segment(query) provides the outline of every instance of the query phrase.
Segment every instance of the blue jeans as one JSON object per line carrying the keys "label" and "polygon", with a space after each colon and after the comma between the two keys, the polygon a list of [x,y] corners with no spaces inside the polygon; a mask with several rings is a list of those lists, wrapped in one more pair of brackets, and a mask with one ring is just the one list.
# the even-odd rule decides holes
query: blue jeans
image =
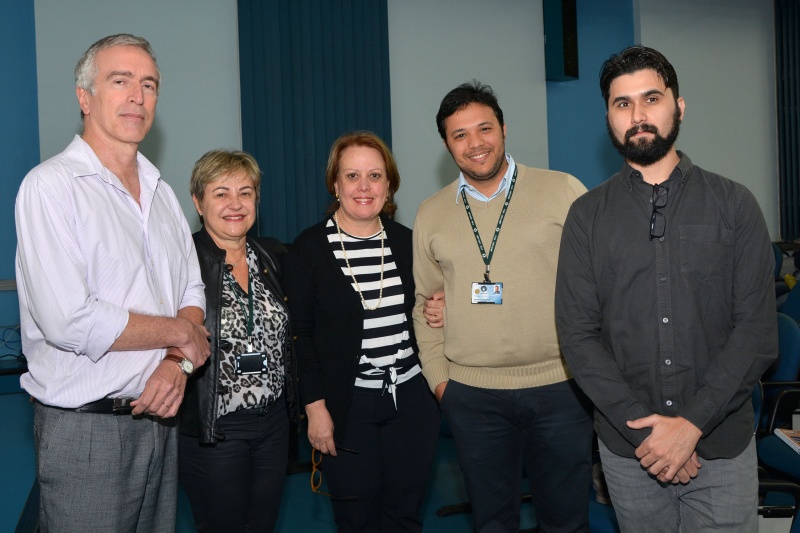
{"label": "blue jeans", "polygon": [[572,380],[547,386],[516,390],[501,390],[477,388],[449,380],[440,405],[452,431],[472,508],[475,530],[481,532],[505,532],[519,530],[523,463],[527,471],[539,532],[588,532],[588,511],[591,480],[591,446],[593,433],[590,403]]}
{"label": "blue jeans", "polygon": [[730,459],[700,459],[702,466],[697,477],[685,485],[661,484],[642,467],[637,459],[624,457],[614,454],[600,440],[599,445],[603,470],[620,527],[623,533],[631,532],[698,533],[706,532],[749,533],[757,531],[757,499],[758,489],[756,453],[754,440],[738,457]]}

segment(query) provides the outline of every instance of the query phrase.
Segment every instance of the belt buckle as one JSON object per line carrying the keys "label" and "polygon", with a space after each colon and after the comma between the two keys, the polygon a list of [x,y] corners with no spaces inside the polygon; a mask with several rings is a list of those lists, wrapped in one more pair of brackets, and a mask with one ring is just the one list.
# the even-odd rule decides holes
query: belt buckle
{"label": "belt buckle", "polygon": [[120,398],[113,398],[112,413],[116,415],[130,414],[133,408],[130,404],[133,399],[131,398],[124,397]]}

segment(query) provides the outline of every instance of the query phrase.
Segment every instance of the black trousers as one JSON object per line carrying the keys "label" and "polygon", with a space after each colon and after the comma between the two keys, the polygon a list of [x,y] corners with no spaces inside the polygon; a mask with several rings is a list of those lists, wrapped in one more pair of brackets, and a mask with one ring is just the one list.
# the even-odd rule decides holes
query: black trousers
{"label": "black trousers", "polygon": [[588,514],[591,477],[591,444],[593,432],[590,403],[572,380],[542,387],[514,390],[497,390],[472,387],[450,380],[442,397],[441,408],[450,426],[473,511],[474,527],[477,532],[505,532],[519,530],[522,473],[524,464],[528,474],[538,529],[541,533],[560,532],[568,533],[588,532]]}
{"label": "black trousers", "polygon": [[[396,412],[392,396],[387,392],[382,395],[380,390],[356,388],[348,414],[345,436],[338,446],[358,451],[358,454],[339,451],[337,457],[324,456],[321,467],[331,497],[335,521],[339,532],[373,532],[422,531],[420,512],[434,456],[440,425],[440,417],[437,403],[421,374],[407,382],[398,386]],[[356,501],[341,501],[337,497],[354,497]]]}
{"label": "black trousers", "polygon": [[224,432],[225,439],[213,445],[201,445],[197,438],[181,434],[179,442],[179,474],[180,482],[189,499],[198,532],[236,533],[245,531],[256,532],[272,531],[279,511],[288,461],[289,424],[283,395],[263,415],[256,410],[242,410],[220,417],[217,427]]}

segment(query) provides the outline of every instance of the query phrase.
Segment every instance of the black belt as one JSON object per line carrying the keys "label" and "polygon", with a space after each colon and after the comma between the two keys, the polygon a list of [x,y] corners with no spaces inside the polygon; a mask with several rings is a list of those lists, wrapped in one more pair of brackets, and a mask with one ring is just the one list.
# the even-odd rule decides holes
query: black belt
{"label": "black belt", "polygon": [[52,406],[36,401],[44,406],[71,412],[84,413],[104,414],[125,415],[131,414],[133,408],[130,404],[135,398],[105,398],[82,405],[76,408],[65,408]]}

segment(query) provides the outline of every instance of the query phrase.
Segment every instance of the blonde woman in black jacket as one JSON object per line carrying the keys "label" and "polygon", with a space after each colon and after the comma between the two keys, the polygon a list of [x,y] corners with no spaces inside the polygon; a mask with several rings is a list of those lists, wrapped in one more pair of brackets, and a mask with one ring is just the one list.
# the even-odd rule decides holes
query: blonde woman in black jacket
{"label": "blonde woman in black jacket", "polygon": [[207,301],[205,326],[211,334],[211,358],[188,381],[181,417],[179,460],[180,481],[190,500],[197,529],[202,532],[272,531],[278,514],[288,458],[289,420],[296,412],[295,377],[289,314],[280,282],[280,256],[286,249],[275,239],[251,239],[246,234],[254,223],[260,182],[260,171],[253,157],[244,152],[216,150],[205,154],[195,165],[190,184],[193,199],[204,226],[194,235]]}

